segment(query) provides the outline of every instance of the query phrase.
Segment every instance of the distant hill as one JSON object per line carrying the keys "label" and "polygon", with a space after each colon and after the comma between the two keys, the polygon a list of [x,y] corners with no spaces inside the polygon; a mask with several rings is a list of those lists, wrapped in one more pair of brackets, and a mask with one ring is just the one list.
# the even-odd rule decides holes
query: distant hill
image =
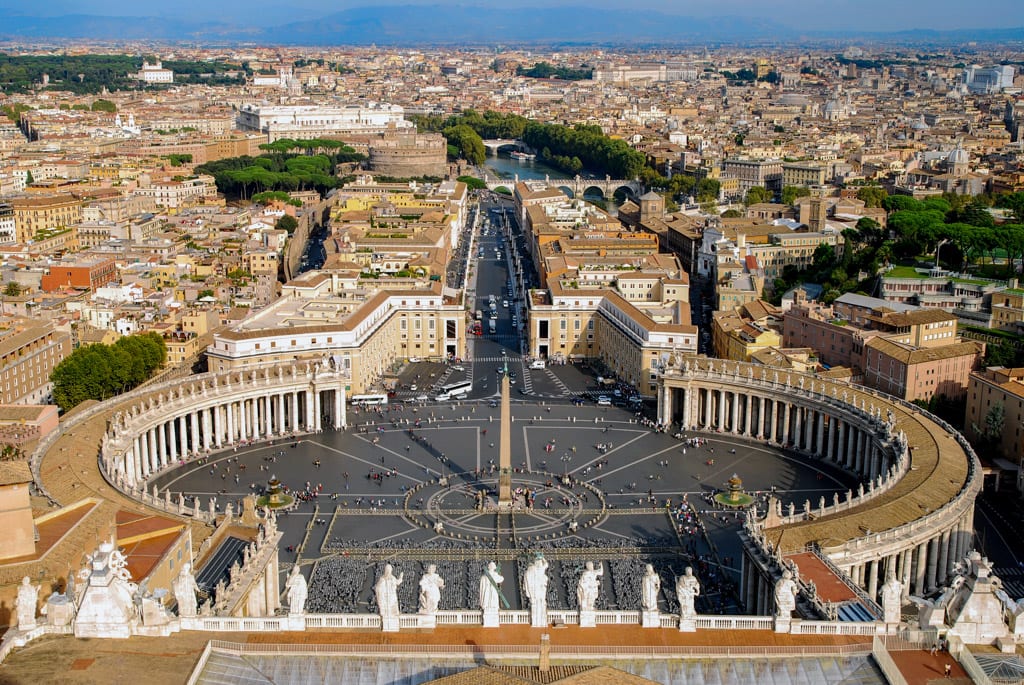
{"label": "distant hill", "polygon": [[194,19],[86,15],[32,16],[32,6],[0,8],[0,39],[137,40],[224,42],[300,45],[334,45],[573,44],[675,44],[740,43],[753,40],[814,41],[859,38],[908,43],[1000,42],[1024,40],[1024,28],[940,31],[917,30],[894,33],[807,32],[795,30],[779,23],[761,19],[730,16],[703,18],[652,11],[623,12],[582,6],[570,7],[521,8],[510,3],[502,6],[396,5],[355,7],[313,20],[286,23],[269,28],[246,16],[231,22],[210,22]]}

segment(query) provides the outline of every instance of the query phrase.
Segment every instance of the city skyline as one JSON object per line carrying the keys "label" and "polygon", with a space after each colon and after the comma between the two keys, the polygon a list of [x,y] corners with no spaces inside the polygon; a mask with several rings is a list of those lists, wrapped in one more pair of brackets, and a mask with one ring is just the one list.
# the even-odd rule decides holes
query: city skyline
{"label": "city skyline", "polygon": [[[1012,29],[1015,5],[1007,0],[994,0],[969,6],[949,0],[927,3],[918,0],[893,5],[874,0],[859,4],[845,0],[831,4],[826,14],[813,0],[784,0],[768,9],[747,0],[728,0],[712,5],[645,0],[613,28],[623,41],[651,39],[640,15],[659,13],[683,19],[732,19],[735,37],[793,38],[793,34],[807,33],[831,37],[915,31],[932,31],[964,33]],[[241,39],[249,32],[254,40],[276,42],[273,34],[253,33],[257,29],[267,29],[338,17],[385,17],[396,20],[399,31],[403,13],[434,9],[441,14],[461,7],[479,14],[502,9],[483,4],[466,4],[450,0],[394,0],[371,4],[363,0],[335,3],[318,0],[306,0],[286,8],[274,3],[227,0],[213,8],[196,0],[157,0],[130,7],[109,0],[86,4],[75,0],[63,0],[36,7],[0,7],[8,20],[8,29],[0,29],[0,35],[77,37],[82,17],[125,20],[162,19],[182,22],[187,32],[198,31]],[[596,14],[617,14],[622,8],[615,2],[600,0],[581,7],[579,0],[565,0],[516,6],[518,10],[545,12],[586,9]],[[157,26],[150,27],[134,26],[139,37],[163,38]],[[503,39],[502,26],[494,26],[490,39],[496,43]],[[729,39],[728,26],[722,35],[710,35],[711,40]],[[565,40],[573,39],[574,25],[564,30]],[[584,33],[580,42],[603,40]],[[409,42],[421,42],[420,38],[410,35]]]}

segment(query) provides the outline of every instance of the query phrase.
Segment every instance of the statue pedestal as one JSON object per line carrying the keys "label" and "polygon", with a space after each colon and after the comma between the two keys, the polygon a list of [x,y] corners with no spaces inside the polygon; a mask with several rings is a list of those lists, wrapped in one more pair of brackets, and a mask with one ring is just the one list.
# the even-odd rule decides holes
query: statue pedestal
{"label": "statue pedestal", "polygon": [[696,632],[696,622],[695,617],[681,617],[679,625],[679,632]]}
{"label": "statue pedestal", "polygon": [[432,614],[417,614],[417,624],[418,628],[423,628],[432,629],[436,628],[436,614],[430,613]]}
{"label": "statue pedestal", "polygon": [[641,615],[642,625],[643,628],[660,628],[660,612],[656,611],[642,611]]}
{"label": "statue pedestal", "polygon": [[789,633],[791,629],[791,617],[780,617],[776,616],[774,624],[774,632],[779,633]]}
{"label": "statue pedestal", "polygon": [[581,610],[579,614],[579,626],[582,628],[592,628],[596,627],[596,615],[594,610]]}
{"label": "statue pedestal", "polygon": [[399,632],[399,616],[382,616],[382,632]]}
{"label": "statue pedestal", "polygon": [[531,609],[531,627],[536,628],[544,628],[548,627],[548,622],[546,612],[546,610],[539,608],[535,610]]}
{"label": "statue pedestal", "polygon": [[303,614],[289,614],[282,622],[283,629],[291,631],[304,631],[306,627],[305,619]]}
{"label": "statue pedestal", "polygon": [[490,611],[488,610],[483,610],[483,627],[488,628],[495,628],[499,627],[499,615],[497,610]]}

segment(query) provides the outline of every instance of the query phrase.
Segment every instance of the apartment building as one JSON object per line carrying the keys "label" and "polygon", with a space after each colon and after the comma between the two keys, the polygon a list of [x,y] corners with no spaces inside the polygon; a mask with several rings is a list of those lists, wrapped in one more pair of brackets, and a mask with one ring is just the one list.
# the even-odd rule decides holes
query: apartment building
{"label": "apartment building", "polygon": [[778,192],[782,190],[783,174],[783,160],[746,159],[730,158],[723,161],[722,172],[723,178],[733,178],[738,180],[737,192],[740,197],[745,196],[748,191],[755,186],[765,188],[771,192]]}
{"label": "apartment building", "polygon": [[373,387],[398,359],[413,357],[441,359],[465,357],[465,312],[460,303],[443,297],[440,283],[414,279],[372,280],[373,288],[358,279],[358,273],[339,271],[308,272],[283,286],[282,297],[265,308],[214,334],[214,340],[207,350],[210,368],[215,371],[247,369],[295,361],[306,362],[332,360],[351,375],[351,392],[363,392]]}
{"label": "apartment building", "polygon": [[984,432],[988,428],[986,418],[994,408],[1001,407],[1003,416],[1001,426],[993,426],[1001,430],[997,439],[998,455],[1018,466],[1018,488],[1024,493],[1024,469],[1019,468],[1024,465],[1024,368],[989,367],[970,374],[967,392],[964,425],[964,432],[975,445],[986,444]]}
{"label": "apartment building", "polygon": [[204,175],[178,180],[173,178],[155,179],[142,176],[139,180],[139,186],[135,192],[138,196],[151,199],[156,205],[170,210],[174,210],[201,203],[205,200],[216,198],[217,194],[215,182],[212,176]]}
{"label": "apartment building", "polygon": [[47,404],[51,399],[52,387],[50,375],[56,365],[72,352],[71,337],[69,333],[57,330],[52,322],[21,318],[0,319],[0,404]]}
{"label": "apartment building", "polygon": [[0,203],[0,243],[12,243],[17,242],[17,228],[14,210],[10,204]]}
{"label": "apartment building", "polygon": [[33,239],[39,233],[73,225],[82,220],[82,202],[69,194],[46,195],[11,199],[10,203],[13,209],[17,236],[17,242],[26,242]]}
{"label": "apartment building", "polygon": [[53,264],[48,269],[41,281],[41,290],[50,292],[66,288],[73,288],[94,291],[98,288],[116,280],[118,275],[115,259],[103,257],[87,257],[72,261]]}
{"label": "apartment building", "polygon": [[549,281],[549,290],[534,290],[528,302],[528,347],[530,355],[537,358],[564,361],[599,359],[621,379],[636,387],[643,394],[654,394],[656,387],[657,375],[670,354],[696,354],[698,328],[691,324],[688,281],[680,271],[677,278],[668,278],[663,275],[641,273],[624,275],[611,282],[597,279],[585,283],[567,276]]}
{"label": "apartment building", "polygon": [[729,310],[717,311],[712,314],[712,338],[715,357],[737,361],[750,361],[752,356],[763,350],[782,347],[782,322],[781,311],[776,307],[762,300],[754,300]]}

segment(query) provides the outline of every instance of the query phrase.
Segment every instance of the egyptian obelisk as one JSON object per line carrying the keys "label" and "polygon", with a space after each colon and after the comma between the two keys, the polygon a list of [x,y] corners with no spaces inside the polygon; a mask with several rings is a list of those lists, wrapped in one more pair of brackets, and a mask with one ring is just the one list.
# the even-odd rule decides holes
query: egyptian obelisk
{"label": "egyptian obelisk", "polygon": [[499,443],[499,463],[498,504],[499,508],[511,508],[512,502],[511,469],[511,423],[510,400],[510,381],[506,361],[501,383],[500,428]]}

